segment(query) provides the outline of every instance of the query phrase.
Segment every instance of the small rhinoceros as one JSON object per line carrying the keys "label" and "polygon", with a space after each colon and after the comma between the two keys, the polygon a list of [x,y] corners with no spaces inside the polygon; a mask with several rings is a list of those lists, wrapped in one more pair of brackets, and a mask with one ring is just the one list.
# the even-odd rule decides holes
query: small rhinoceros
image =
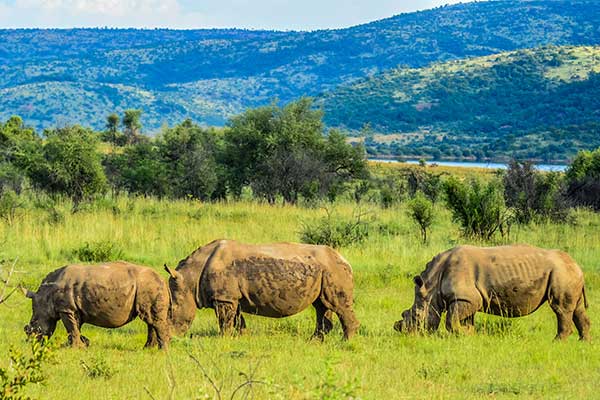
{"label": "small rhinoceros", "polygon": [[439,254],[427,264],[425,271],[414,278],[415,288],[415,299],[412,308],[402,313],[402,320],[396,322],[394,328],[399,331],[437,330],[442,312],[446,311],[446,330],[456,333],[464,328],[472,330],[474,326],[474,316],[477,311],[508,317],[518,317],[531,314],[547,301],[556,315],[558,322],[558,332],[555,339],[565,339],[571,334],[573,322],[582,340],[589,340],[590,322],[586,312],[587,304],[585,294],[583,273],[575,261],[562,251],[542,249],[525,245],[489,247],[460,246]]}
{"label": "small rhinoceros", "polygon": [[246,326],[241,312],[276,318],[294,315],[312,304],[316,311],[316,327],[313,337],[320,339],[332,329],[332,312],[336,313],[341,322],[345,339],[350,338],[360,326],[353,310],[353,280],[351,267],[338,252],[326,246],[285,243],[258,245],[246,244],[230,240],[216,240],[198,249],[178,264],[176,271],[164,266],[171,275],[169,282],[172,298],[172,317],[173,329],[181,334],[188,330],[195,316],[196,308],[210,307],[214,309],[219,323],[221,334],[231,333],[234,328],[240,332]]}
{"label": "small rhinoceros", "polygon": [[129,323],[138,316],[148,325],[148,333],[146,347],[158,346],[167,349],[170,339],[170,327],[168,319],[170,304],[170,297],[166,281],[153,269],[120,261],[96,265],[67,265],[52,272],[47,275],[36,293],[24,290],[26,296],[32,299],[33,314],[30,322],[24,329],[28,335],[52,337],[58,320],[62,321],[68,334],[69,345],[76,347],[89,345],[89,340],[80,334],[81,326],[85,323],[107,328],[117,328]]}

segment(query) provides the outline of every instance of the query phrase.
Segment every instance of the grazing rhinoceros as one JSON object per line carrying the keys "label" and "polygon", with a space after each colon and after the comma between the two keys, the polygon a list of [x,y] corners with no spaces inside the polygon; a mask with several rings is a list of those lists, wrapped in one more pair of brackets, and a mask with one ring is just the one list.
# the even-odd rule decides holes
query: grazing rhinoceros
{"label": "grazing rhinoceros", "polygon": [[544,302],[548,301],[558,320],[558,331],[556,339],[565,339],[571,334],[573,321],[582,340],[589,340],[590,322],[586,312],[587,302],[585,295],[583,273],[575,261],[562,251],[544,249],[522,245],[483,248],[471,246],[460,246],[439,254],[427,264],[425,271],[414,278],[415,288],[415,299],[412,308],[402,313],[402,320],[396,322],[394,328],[399,331],[436,330],[439,325],[442,312],[446,311],[446,329],[457,333],[462,327],[473,330],[475,313],[479,311],[507,317],[518,317],[527,315],[537,310]]}
{"label": "grazing rhinoceros", "polygon": [[345,339],[349,339],[360,326],[353,310],[353,279],[351,267],[339,253],[326,246],[285,243],[258,245],[246,244],[230,240],[217,240],[199,248],[188,257],[180,262],[175,271],[164,265],[171,276],[169,283],[172,296],[172,322],[174,330],[181,334],[186,332],[194,319],[196,308],[214,308],[219,323],[221,334],[229,334],[235,329],[240,331],[246,326],[241,312],[276,318],[291,316],[303,310],[312,304],[316,311],[316,327],[313,337],[320,339],[332,329],[332,311],[337,314],[341,322]]}
{"label": "grazing rhinoceros", "polygon": [[33,314],[30,322],[25,328],[25,332],[29,335],[52,337],[58,320],[62,321],[68,333],[69,343],[72,347],[89,346],[89,340],[80,334],[81,326],[85,323],[107,328],[115,328],[123,326],[139,316],[148,326],[148,333],[146,347],[158,346],[167,349],[170,339],[170,326],[168,321],[170,302],[170,297],[167,284],[158,273],[150,268],[123,262],[113,262],[100,265],[70,265],[57,269],[46,276],[37,293],[25,290],[25,295],[33,300]]}

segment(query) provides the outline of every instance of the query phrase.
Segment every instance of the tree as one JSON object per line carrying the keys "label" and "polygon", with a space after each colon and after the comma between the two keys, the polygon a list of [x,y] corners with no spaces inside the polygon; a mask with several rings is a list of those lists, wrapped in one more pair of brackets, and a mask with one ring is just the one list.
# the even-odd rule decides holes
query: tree
{"label": "tree", "polygon": [[415,196],[408,202],[407,207],[408,214],[413,221],[419,226],[422,242],[425,244],[428,238],[427,233],[431,226],[434,218],[433,209],[433,204],[422,192],[417,192]]}
{"label": "tree", "polygon": [[217,159],[222,151],[220,142],[217,137],[215,131],[203,129],[188,119],[182,123],[165,131],[158,141],[159,147],[173,196],[180,198],[191,197],[196,199],[207,200],[213,198],[221,198],[225,196],[224,173],[223,167],[217,163]]}
{"label": "tree", "polygon": [[124,111],[123,124],[124,128],[124,132],[127,138],[129,143],[133,143],[139,140],[138,138],[141,132],[142,126],[140,121],[142,110],[136,109],[129,109]]}
{"label": "tree", "polygon": [[600,148],[593,151],[583,151],[579,152],[569,167],[566,172],[567,196],[570,201],[573,205],[578,206],[590,207],[597,211],[600,211]]}
{"label": "tree", "polygon": [[106,174],[111,185],[116,192],[123,190],[131,194],[138,194],[146,196],[154,195],[152,196],[162,197],[171,193],[165,165],[162,160],[160,151],[157,145],[148,141],[142,141],[131,146],[127,146],[122,153],[115,153],[107,155],[103,161]]}
{"label": "tree", "polygon": [[65,195],[73,200],[73,211],[77,211],[78,207],[81,202],[105,191],[106,187],[106,179],[100,161],[100,156],[97,151],[97,136],[90,130],[76,125],[45,131],[46,140],[37,158],[32,163],[28,170],[29,175],[34,186],[55,195]]}
{"label": "tree", "polygon": [[115,112],[107,116],[105,139],[114,144],[119,144],[119,140],[122,135],[120,133],[118,129],[120,124],[120,118]]}
{"label": "tree", "polygon": [[352,178],[366,175],[366,160],[363,146],[353,147],[345,141],[345,136],[338,131],[332,131],[325,138],[322,111],[314,109],[312,99],[304,98],[281,108],[275,105],[249,110],[243,114],[232,119],[224,138],[224,161],[228,171],[228,183],[232,192],[238,196],[244,186],[251,186],[256,194],[272,202],[279,194],[287,202],[294,203],[298,201],[300,195],[306,198],[314,198],[335,193],[335,188]]}

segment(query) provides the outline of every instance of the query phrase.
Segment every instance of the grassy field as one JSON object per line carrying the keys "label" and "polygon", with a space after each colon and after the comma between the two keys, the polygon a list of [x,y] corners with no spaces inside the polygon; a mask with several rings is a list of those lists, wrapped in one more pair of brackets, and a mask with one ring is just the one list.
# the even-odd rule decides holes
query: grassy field
{"label": "grassy field", "polygon": [[[84,325],[83,332],[92,341],[89,349],[80,350],[57,348],[53,361],[45,366],[46,384],[31,387],[27,393],[38,399],[76,398],[81,399],[193,399],[218,398],[211,382],[221,390],[220,398],[297,399],[509,398],[513,397],[577,399],[597,397],[600,363],[598,339],[589,344],[578,342],[575,334],[565,343],[553,343],[556,321],[547,304],[532,316],[511,320],[477,315],[477,335],[457,338],[442,330],[434,336],[404,336],[393,331],[392,325],[412,303],[413,291],[411,278],[438,252],[464,242],[446,210],[439,206],[429,245],[420,244],[417,230],[401,208],[383,210],[374,205],[362,207],[373,218],[371,234],[365,243],[340,250],[355,270],[355,310],[362,324],[359,335],[348,343],[342,342],[339,322],[323,344],[307,341],[314,328],[314,311],[310,309],[294,317],[279,320],[247,316],[248,333],[241,337],[220,338],[213,310],[200,310],[188,336],[174,339],[169,352],[141,349],[145,341],[145,326],[140,320],[114,331]],[[87,242],[110,241],[122,250],[121,258],[161,270],[163,263],[175,264],[199,246],[219,237],[253,242],[298,241],[303,224],[325,215],[323,210],[284,206],[269,206],[249,202],[210,204],[120,198],[115,201],[105,201],[72,216],[67,203],[59,208],[65,218],[53,216],[39,207],[24,210],[13,225],[0,225],[1,256],[6,265],[17,259],[18,279],[34,289],[49,271],[76,260],[73,252]],[[513,228],[508,242],[531,244],[568,251],[584,268],[593,329],[600,316],[600,215],[578,211],[575,225],[538,225],[525,228]],[[31,315],[30,300],[15,295],[0,307],[0,366],[8,365],[8,348],[28,349],[23,330]],[[340,216],[351,216],[356,207],[351,204],[338,204],[333,212]],[[61,323],[52,341],[61,345],[67,338]],[[250,379],[258,381],[235,392],[236,387]]]}

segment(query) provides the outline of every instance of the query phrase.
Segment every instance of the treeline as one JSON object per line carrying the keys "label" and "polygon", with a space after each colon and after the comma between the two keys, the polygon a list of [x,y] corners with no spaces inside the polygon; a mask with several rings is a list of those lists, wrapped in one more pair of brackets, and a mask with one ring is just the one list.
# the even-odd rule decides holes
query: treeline
{"label": "treeline", "polygon": [[255,196],[274,203],[278,198],[294,204],[301,199],[309,201],[325,197],[335,198],[352,179],[363,177],[367,174],[365,154],[362,147],[348,144],[343,134],[333,129],[325,133],[321,112],[314,109],[310,99],[302,99],[283,107],[273,105],[250,110],[230,120],[226,129],[206,129],[187,120],[173,127],[165,128],[161,134],[153,138],[141,135],[140,110],[127,110],[122,119],[116,114],[108,115],[105,132],[96,132],[78,125],[46,130],[41,138],[18,117],[12,117],[0,127],[0,145],[2,152],[0,163],[0,187],[5,196],[17,195],[27,187],[45,192],[52,196],[66,196],[73,200],[75,210],[81,202],[107,192],[174,198],[200,199],[205,201],[239,197],[247,187]]}
{"label": "treeline", "polygon": [[[107,117],[105,131],[99,132],[79,126],[69,126],[47,130],[40,136],[17,116],[0,125],[0,217],[11,223],[17,210],[30,198],[71,199],[74,212],[90,200],[109,201],[120,195],[213,201],[248,198],[258,201],[311,205],[321,200],[334,201],[341,198],[358,204],[369,203],[385,208],[403,205],[417,225],[424,242],[436,218],[436,208],[441,204],[448,208],[464,236],[488,240],[498,234],[509,235],[511,225],[545,221],[569,222],[572,207],[584,207],[600,211],[600,150],[579,152],[565,174],[538,172],[531,162],[512,161],[508,169],[488,179],[462,179],[424,166],[401,168],[368,168],[363,146],[349,144],[342,133],[335,130],[325,131],[321,111],[315,110],[310,99],[302,99],[283,107],[273,105],[249,110],[231,119],[225,129],[204,128],[187,120],[175,126],[164,128],[161,134],[153,138],[141,135],[140,110],[127,110],[122,117],[113,113]],[[350,221],[329,216],[314,226],[304,226],[302,236],[304,241],[342,246],[362,240],[370,231],[361,218]],[[52,214],[53,204],[34,200],[34,207],[40,207]]]}
{"label": "treeline", "polygon": [[402,68],[377,75],[360,82],[345,86],[323,98],[327,124],[357,131],[368,125],[372,131],[381,133],[420,132],[394,141],[376,142],[367,137],[367,150],[375,154],[391,154],[409,156],[427,156],[437,159],[447,158],[462,159],[492,159],[516,157],[520,159],[565,160],[574,156],[579,150],[600,146],[598,116],[600,112],[600,76],[597,72],[600,47],[546,47],[501,54],[494,56],[444,63],[421,69]]}

